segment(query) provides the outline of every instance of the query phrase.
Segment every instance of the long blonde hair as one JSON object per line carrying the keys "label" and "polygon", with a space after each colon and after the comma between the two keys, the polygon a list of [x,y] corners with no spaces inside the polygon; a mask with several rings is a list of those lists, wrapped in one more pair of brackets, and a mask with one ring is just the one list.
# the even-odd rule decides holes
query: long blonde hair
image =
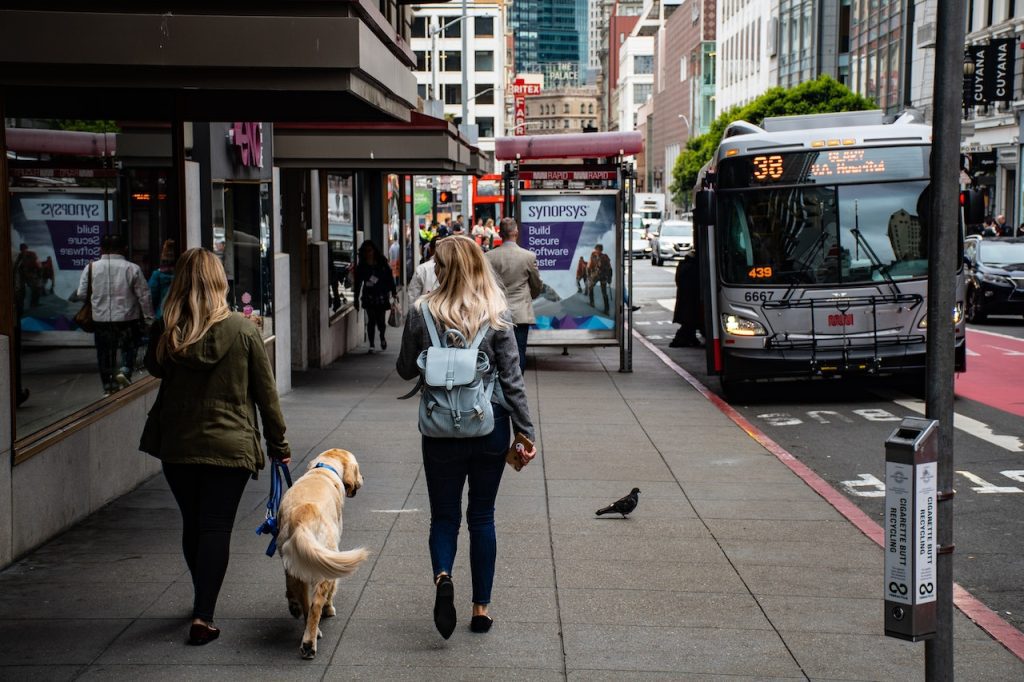
{"label": "long blonde hair", "polygon": [[227,302],[228,284],[224,268],[219,258],[211,251],[201,248],[195,248],[184,251],[176,265],[175,275],[163,306],[164,331],[157,345],[157,357],[162,362],[169,356],[180,356],[207,333],[213,325],[229,317],[231,312]]}
{"label": "long blonde hair", "polygon": [[475,241],[465,236],[456,235],[437,240],[435,247],[434,259],[438,282],[437,287],[418,300],[427,302],[431,315],[443,330],[451,328],[457,329],[465,335],[467,343],[471,342],[485,321],[495,330],[510,328],[510,323],[501,317],[508,309],[508,303],[492,269]]}

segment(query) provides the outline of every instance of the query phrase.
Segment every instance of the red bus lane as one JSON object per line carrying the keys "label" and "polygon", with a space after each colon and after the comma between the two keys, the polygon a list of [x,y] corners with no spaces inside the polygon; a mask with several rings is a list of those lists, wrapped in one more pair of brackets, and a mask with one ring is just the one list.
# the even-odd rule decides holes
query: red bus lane
{"label": "red bus lane", "polygon": [[1024,416],[1024,340],[990,332],[968,329],[967,336],[968,359],[967,363],[968,371],[957,376],[954,390],[958,395],[1019,416]]}

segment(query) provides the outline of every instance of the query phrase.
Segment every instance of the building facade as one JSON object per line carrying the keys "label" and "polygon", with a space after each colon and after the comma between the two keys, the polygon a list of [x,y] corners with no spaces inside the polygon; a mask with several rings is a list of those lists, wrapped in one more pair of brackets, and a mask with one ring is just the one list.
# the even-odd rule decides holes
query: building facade
{"label": "building facade", "polygon": [[721,0],[718,4],[716,16],[716,34],[717,38],[716,67],[717,80],[715,106],[716,116],[734,106],[746,104],[765,92],[773,84],[771,80],[768,35],[770,26],[771,10],[770,0]]}
{"label": "building facade", "polygon": [[598,130],[600,109],[597,86],[584,86],[584,87],[545,91],[540,95],[528,97],[526,101],[527,134],[536,135],[567,133],[580,133],[589,129]]}
{"label": "building facade", "polygon": [[649,144],[647,153],[645,185],[650,192],[663,193],[666,198],[666,215],[673,215],[688,209],[688,204],[676,205],[669,190],[674,166],[688,139],[706,133],[714,117],[715,73],[715,20],[716,2],[712,0],[692,0],[675,8],[665,7],[664,22],[655,38],[655,83],[652,114],[647,120]]}
{"label": "building facade", "polygon": [[848,87],[850,80],[850,61],[849,57],[851,8],[852,0],[772,0],[771,20],[767,37],[771,62],[771,83],[788,88],[827,74]]}
{"label": "building facade", "polygon": [[[440,100],[443,117],[461,125],[464,101],[468,115],[465,123],[477,126],[477,143],[484,151],[494,151],[494,138],[505,135],[506,53],[504,41],[505,9],[503,3],[467,3],[467,19],[462,19],[461,8],[456,2],[449,5],[419,5],[414,7],[411,31],[411,45],[417,59],[416,76],[418,94],[423,100]],[[467,52],[463,54],[463,30]]]}
{"label": "building facade", "polygon": [[576,0],[537,0],[529,2],[513,2],[509,9],[509,28],[514,37],[515,45],[515,73],[543,73],[546,86],[556,88],[579,86],[582,69],[587,67],[587,28],[589,15],[585,4]]}

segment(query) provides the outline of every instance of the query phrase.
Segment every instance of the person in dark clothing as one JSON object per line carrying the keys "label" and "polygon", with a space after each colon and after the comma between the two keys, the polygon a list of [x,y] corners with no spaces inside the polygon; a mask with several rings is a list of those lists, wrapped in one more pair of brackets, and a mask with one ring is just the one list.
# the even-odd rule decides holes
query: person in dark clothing
{"label": "person in dark clothing", "polygon": [[676,287],[676,298],[672,322],[681,325],[669,346],[674,347],[698,346],[696,331],[702,327],[700,320],[700,290],[699,265],[695,255],[691,254],[683,258],[677,268],[675,279]]}
{"label": "person in dark clothing", "polygon": [[375,331],[379,331],[382,351],[388,347],[385,336],[386,328],[386,317],[391,305],[391,300],[396,294],[396,286],[389,263],[375,243],[370,240],[365,240],[359,249],[354,281],[354,294],[357,310],[361,304],[366,313],[366,326],[369,343],[369,352],[373,352],[375,345]]}

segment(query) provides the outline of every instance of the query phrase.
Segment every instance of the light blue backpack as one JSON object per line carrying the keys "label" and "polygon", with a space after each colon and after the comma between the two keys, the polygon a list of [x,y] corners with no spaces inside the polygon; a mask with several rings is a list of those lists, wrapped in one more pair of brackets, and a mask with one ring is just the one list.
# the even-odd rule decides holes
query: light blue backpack
{"label": "light blue backpack", "polygon": [[[488,435],[494,430],[494,416],[491,402],[495,384],[495,378],[488,357],[479,347],[489,327],[485,321],[471,344],[467,344],[464,335],[456,329],[447,329],[440,338],[427,304],[423,303],[421,308],[432,344],[416,359],[422,377],[422,391],[419,412],[419,430],[425,436],[437,438],[470,438]],[[457,345],[448,345],[448,339],[457,340]]]}

